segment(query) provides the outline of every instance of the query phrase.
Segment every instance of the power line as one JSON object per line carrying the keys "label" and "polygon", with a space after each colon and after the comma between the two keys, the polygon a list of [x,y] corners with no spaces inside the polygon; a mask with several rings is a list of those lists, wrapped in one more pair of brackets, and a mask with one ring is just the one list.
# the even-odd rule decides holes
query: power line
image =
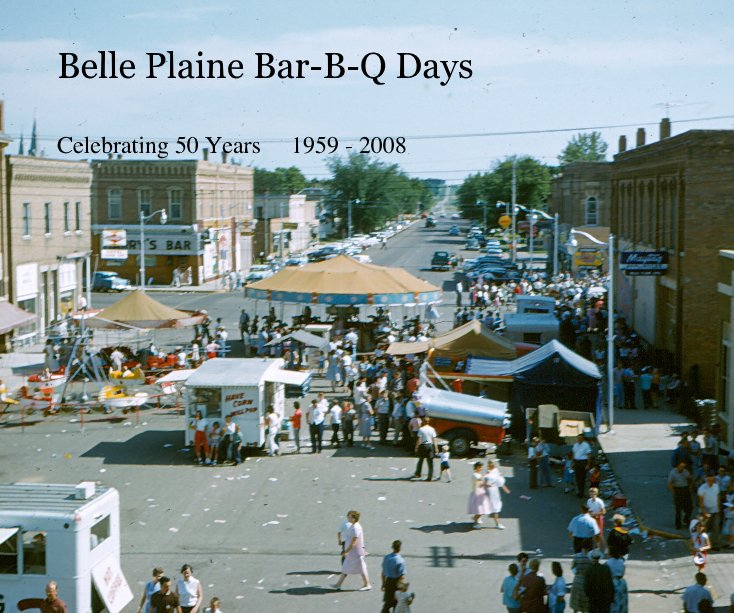
{"label": "power line", "polygon": [[[659,121],[648,121],[619,124],[573,127],[547,128],[528,130],[516,130],[485,132],[433,134],[400,135],[409,140],[437,140],[530,135],[615,129],[658,125]],[[674,124],[734,119],[734,115],[722,115],[716,116],[680,119],[675,120]],[[256,140],[261,144],[275,144],[292,143],[295,137],[284,138],[280,137],[254,138],[250,135],[247,140]],[[135,139],[146,138],[151,141],[171,143],[177,142],[177,138],[169,137],[135,137]],[[363,136],[336,136],[340,142],[358,142]],[[61,138],[71,136],[67,134],[62,136],[38,136],[36,140],[45,141],[55,141]],[[121,141],[132,140],[130,137],[104,136],[108,141]],[[104,137],[96,136],[84,135],[91,140],[96,140]],[[10,134],[13,139],[20,138],[21,134]]]}

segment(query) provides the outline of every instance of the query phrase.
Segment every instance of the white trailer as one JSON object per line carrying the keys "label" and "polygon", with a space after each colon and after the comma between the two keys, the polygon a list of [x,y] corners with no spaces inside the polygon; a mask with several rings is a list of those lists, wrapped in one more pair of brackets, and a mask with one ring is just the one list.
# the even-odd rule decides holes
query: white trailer
{"label": "white trailer", "polygon": [[542,345],[559,337],[559,321],[555,315],[555,299],[550,297],[531,295],[518,295],[517,299],[517,313],[507,313],[504,317],[505,326],[503,336],[509,340],[516,342]]}
{"label": "white trailer", "polygon": [[21,601],[29,599],[43,599],[46,584],[53,580],[58,584],[59,596],[66,603],[70,613],[118,613],[134,598],[120,567],[119,496],[117,490],[86,481],[76,485],[26,483],[0,484],[0,611],[15,612],[23,610]]}
{"label": "white trailer", "polygon": [[282,420],[285,412],[286,385],[302,389],[301,396],[307,392],[311,377],[310,372],[287,371],[283,369],[284,359],[238,358],[216,358],[207,361],[186,380],[186,405],[185,438],[186,445],[194,442],[194,430],[189,427],[198,410],[212,424],[216,420],[223,426],[226,417],[231,414],[233,423],[240,425],[243,447],[258,448],[265,444],[265,430],[263,419],[267,406],[271,404]]}

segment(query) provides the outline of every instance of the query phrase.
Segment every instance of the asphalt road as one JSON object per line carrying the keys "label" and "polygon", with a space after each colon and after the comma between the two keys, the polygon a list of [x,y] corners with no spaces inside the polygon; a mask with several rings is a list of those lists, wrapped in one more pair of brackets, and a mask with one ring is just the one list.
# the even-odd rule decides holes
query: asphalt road
{"label": "asphalt road", "polygon": [[[414,611],[502,611],[499,588],[507,567],[519,551],[539,551],[546,576],[550,576],[550,559],[561,559],[567,580],[571,580],[569,541],[564,528],[576,511],[578,501],[558,488],[528,491],[522,449],[501,464],[512,493],[504,496],[503,522],[507,530],[472,530],[466,511],[471,461],[452,460],[453,483],[410,482],[415,460],[394,448],[325,450],[321,455],[287,453],[279,458],[250,458],[240,467],[202,467],[192,464],[193,453],[183,446],[183,419],[178,413],[145,409],[139,422],[96,417],[83,428],[73,415],[55,415],[27,429],[4,429],[0,434],[0,481],[63,482],[94,480],[118,488],[121,495],[122,567],[138,599],[153,566],[161,565],[174,577],[183,563],[192,564],[207,596],[219,595],[227,612],[261,611],[274,612],[379,611],[380,560],[396,537],[403,541],[411,589],[417,593]],[[648,543],[635,548],[628,566],[632,611],[674,611],[679,602],[674,586],[687,586],[692,575],[690,561],[677,549]],[[401,266],[451,290],[451,274],[423,271],[433,250],[460,247],[448,241],[448,220],[433,231],[416,226],[391,242],[387,250],[372,249],[373,261]],[[374,589],[368,593],[352,591],[361,585],[357,577],[349,577],[341,593],[331,590],[340,566],[335,532],[349,508],[360,510],[366,537],[367,562]],[[214,317],[222,316],[234,334],[238,313],[244,302],[239,294],[156,294],[156,298],[174,306],[207,308]],[[116,300],[117,296],[95,296],[96,306]]]}

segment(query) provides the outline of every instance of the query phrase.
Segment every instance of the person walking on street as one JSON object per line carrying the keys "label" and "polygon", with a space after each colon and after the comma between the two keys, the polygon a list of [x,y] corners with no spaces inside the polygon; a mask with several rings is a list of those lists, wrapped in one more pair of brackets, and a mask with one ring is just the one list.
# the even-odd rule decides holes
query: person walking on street
{"label": "person walking on street", "polygon": [[472,516],[473,523],[473,527],[477,529],[481,528],[482,519],[482,515],[488,515],[490,512],[489,500],[487,490],[484,485],[483,463],[478,461],[473,464],[472,483],[472,488],[469,496],[467,508],[467,513]]}
{"label": "person walking on street", "polygon": [[519,611],[522,613],[545,613],[544,597],[546,592],[546,586],[545,579],[537,573],[541,564],[539,559],[535,558],[529,561],[529,572],[525,574],[521,577],[515,590],[515,596],[520,602],[520,607]]}
{"label": "person walking on street", "polygon": [[291,417],[291,423],[293,431],[294,441],[296,448],[296,453],[300,453],[301,446],[300,445],[300,433],[302,417],[302,412],[300,408],[300,402],[295,401],[293,405],[294,411],[293,415]]}
{"label": "person walking on street", "polygon": [[313,399],[307,413],[307,420],[309,424],[309,429],[312,448],[312,453],[321,453],[322,449],[322,442],[325,414],[320,403],[319,403],[317,399]]}
{"label": "person walking on street", "polygon": [[560,562],[554,561],[551,568],[555,578],[553,583],[548,587],[548,607],[549,613],[563,613],[565,609],[565,597],[568,591],[566,582],[563,576],[563,571]]}
{"label": "person walking on street", "polygon": [[582,433],[577,436],[577,441],[572,448],[577,495],[580,499],[584,497],[585,490],[586,474],[591,461],[592,451],[591,447]]}
{"label": "person walking on street", "polygon": [[711,592],[705,587],[707,582],[707,576],[701,572],[695,574],[695,583],[684,590],[681,597],[683,601],[685,613],[700,613],[700,608],[699,606],[702,601],[707,600],[713,603],[713,598]]}
{"label": "person walking on street", "polygon": [[138,613],[152,613],[151,604],[151,599],[154,593],[160,591],[160,580],[164,575],[163,569],[159,567],[155,567],[152,573],[153,579],[147,582],[144,589],[143,594],[138,607]]}
{"label": "person walking on street", "polygon": [[456,304],[457,308],[462,306],[463,292],[463,285],[461,281],[456,282]]}
{"label": "person walking on street", "polygon": [[692,508],[691,488],[692,478],[691,474],[688,470],[684,461],[680,461],[677,466],[670,471],[668,478],[667,486],[673,496],[675,512],[675,527],[679,530],[688,526],[691,520]]}
{"label": "person walking on street", "polygon": [[[50,581],[46,586],[45,591],[46,595],[46,599],[34,598],[23,599],[18,602],[18,610],[35,609],[40,609],[42,613],[68,613],[67,606],[64,601],[59,598],[58,593],[58,584],[54,581]],[[0,602],[3,606],[5,604]]]}
{"label": "person walking on street", "polygon": [[395,540],[392,544],[392,552],[384,556],[382,563],[382,579],[383,603],[382,613],[389,613],[396,606],[397,602],[395,595],[399,582],[404,581],[405,577],[405,563],[403,558],[400,553],[402,544],[400,540]]}
{"label": "person walking on street", "polygon": [[592,562],[586,573],[584,581],[584,590],[589,604],[588,613],[610,613],[610,609],[614,599],[614,586],[610,569],[606,564],[601,564],[602,553],[599,549],[594,549],[588,554]]}
{"label": "person walking on street", "polygon": [[499,515],[502,508],[502,501],[500,491],[501,488],[507,495],[511,492],[505,483],[505,479],[501,474],[495,461],[490,459],[487,463],[488,472],[484,476],[484,485],[486,489],[489,503],[489,514],[494,518],[496,529],[504,530],[505,526],[501,524]]}
{"label": "person walking on street", "polygon": [[719,522],[721,506],[720,492],[715,473],[709,472],[706,476],[705,482],[699,486],[697,493],[698,503],[700,511],[710,516],[709,517],[708,527],[710,532],[711,549],[717,550],[719,546]]}
{"label": "person walking on street", "polygon": [[508,568],[509,575],[504,578],[500,588],[500,592],[503,596],[502,603],[507,609],[507,613],[520,613],[520,601],[514,598],[515,589],[519,582],[520,577],[518,565],[514,563],[511,563]]}
{"label": "person walking on street", "polygon": [[584,549],[591,550],[593,546],[593,541],[599,533],[599,526],[597,521],[592,518],[586,505],[581,505],[580,510],[580,514],[572,518],[567,528],[569,535],[572,539],[574,553],[578,553]]}
{"label": "person walking on street", "polygon": [[539,464],[540,482],[541,487],[553,487],[552,482],[552,476],[550,462],[550,450],[548,445],[541,436],[534,439],[535,445],[535,454]]}
{"label": "person walking on street", "polygon": [[181,613],[182,611],[178,595],[171,590],[171,579],[163,575],[159,580],[160,590],[151,596],[151,613]]}
{"label": "person walking on street", "polygon": [[175,592],[179,599],[182,613],[198,613],[200,607],[203,602],[203,593],[200,581],[193,576],[193,568],[188,564],[184,564],[181,569],[182,576],[177,580]]}
{"label": "person walking on street", "polygon": [[341,407],[337,401],[334,401],[334,403],[329,410],[328,416],[332,432],[332,436],[330,442],[332,448],[340,448],[339,433],[342,422],[342,414]]}
{"label": "person walking on street", "polygon": [[361,575],[363,582],[363,586],[358,591],[367,591],[371,589],[367,568],[364,559],[365,554],[364,543],[364,535],[360,522],[360,513],[352,509],[347,516],[351,523],[346,535],[345,543],[344,558],[340,576],[334,588],[341,591],[341,587],[348,574],[357,574]]}
{"label": "person walking on street", "polygon": [[340,564],[343,564],[345,556],[344,552],[346,548],[346,541],[348,538],[348,533],[352,523],[349,513],[348,513],[345,520],[341,524],[339,528],[337,533],[337,537],[338,545],[340,549]]}
{"label": "person walking on street", "polygon": [[415,451],[419,457],[414,477],[419,479],[421,476],[424,459],[428,466],[428,475],[425,481],[432,481],[433,477],[434,458],[438,452],[438,448],[436,440],[437,434],[435,430],[430,424],[430,417],[426,416],[423,419],[423,424],[418,430]]}

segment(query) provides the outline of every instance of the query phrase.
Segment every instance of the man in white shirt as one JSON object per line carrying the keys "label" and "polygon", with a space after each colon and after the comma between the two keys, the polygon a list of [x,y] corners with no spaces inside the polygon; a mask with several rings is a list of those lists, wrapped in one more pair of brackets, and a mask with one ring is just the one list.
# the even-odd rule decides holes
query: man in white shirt
{"label": "man in white shirt", "polygon": [[423,462],[425,459],[428,466],[428,474],[426,481],[433,481],[433,460],[438,451],[438,447],[436,441],[437,434],[434,428],[430,424],[430,418],[427,416],[423,418],[423,425],[418,429],[415,450],[419,457],[414,477],[419,479],[421,476]]}
{"label": "man in white shirt", "polygon": [[591,447],[582,434],[577,435],[577,441],[572,448],[577,494],[578,498],[584,498],[585,494],[585,489],[586,473],[591,461],[592,450]]}
{"label": "man in white shirt", "polygon": [[324,424],[325,412],[318,400],[313,399],[306,415],[308,421],[312,447],[312,453],[321,453],[322,447],[322,441]]}
{"label": "man in white shirt", "polygon": [[701,512],[711,515],[708,523],[709,535],[712,548],[717,549],[719,545],[719,523],[721,502],[719,486],[717,482],[715,473],[709,472],[706,476],[705,482],[699,486],[697,493],[698,503]]}
{"label": "man in white shirt", "polygon": [[110,355],[110,359],[112,363],[113,369],[116,371],[122,371],[122,363],[124,359],[124,355],[119,348],[115,348],[115,349]]}
{"label": "man in white shirt", "polygon": [[353,356],[356,356],[359,337],[355,329],[350,329],[348,333],[345,335],[344,340],[351,345],[351,352]]}
{"label": "man in white shirt", "polygon": [[380,444],[386,444],[390,418],[390,402],[387,391],[383,390],[380,391],[374,406],[377,413],[378,427]]}
{"label": "man in white shirt", "polygon": [[353,395],[353,399],[355,406],[359,406],[365,401],[368,391],[368,389],[366,377],[361,377],[358,382],[354,387]]}
{"label": "man in white shirt", "polygon": [[332,430],[331,447],[340,448],[339,433],[341,425],[341,407],[338,401],[335,401],[329,410],[329,420]]}

